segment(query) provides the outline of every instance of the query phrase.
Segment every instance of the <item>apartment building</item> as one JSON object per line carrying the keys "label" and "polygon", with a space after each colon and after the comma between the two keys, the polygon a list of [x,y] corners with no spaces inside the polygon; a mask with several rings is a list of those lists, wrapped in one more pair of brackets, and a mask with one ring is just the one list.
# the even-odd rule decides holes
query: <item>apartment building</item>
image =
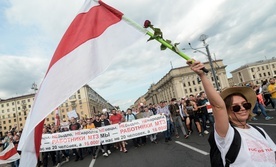
{"label": "apartment building", "polygon": [[230,72],[232,74],[233,78],[233,82],[237,85],[245,85],[248,83],[259,84],[259,86],[262,82],[263,81],[272,77],[276,76],[276,60],[274,57],[271,59],[265,60],[261,60],[253,63],[249,63],[242,66]]}
{"label": "apartment building", "polygon": [[[109,103],[88,85],[85,85],[75,93],[68,99],[62,104],[58,107],[60,119],[65,119],[67,122],[68,118],[67,113],[73,110],[75,110],[79,118],[88,118],[93,116],[101,112],[105,108],[110,109],[114,107]],[[34,101],[35,94],[29,94],[0,100],[0,110],[1,114],[0,119],[0,133],[3,134],[8,131],[17,124],[18,130],[24,127],[27,116],[30,111]],[[55,110],[45,119],[45,124],[50,124],[55,122]]]}
{"label": "apartment building", "polygon": [[[155,84],[152,84],[146,93],[143,97],[146,101],[147,104],[151,103],[155,104],[161,101],[161,100],[170,101],[170,99],[174,97],[178,99],[189,96],[191,94],[195,95],[204,90],[200,80],[197,75],[191,70],[189,66],[182,66],[184,67],[175,68],[171,69],[168,73]],[[214,60],[213,65],[214,69],[219,88],[219,90],[229,86],[225,68],[226,68],[222,60]],[[213,82],[213,86],[216,87],[215,81],[212,72],[209,62],[204,62],[205,67],[210,71],[206,74],[211,80]],[[138,106],[141,100],[137,100],[133,106]]]}

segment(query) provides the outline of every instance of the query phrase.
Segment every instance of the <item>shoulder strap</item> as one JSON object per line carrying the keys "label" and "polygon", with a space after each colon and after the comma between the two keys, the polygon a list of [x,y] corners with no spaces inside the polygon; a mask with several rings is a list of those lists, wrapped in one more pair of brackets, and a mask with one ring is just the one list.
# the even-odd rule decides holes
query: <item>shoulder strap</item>
{"label": "shoulder strap", "polygon": [[260,132],[265,139],[266,139],[266,136],[264,132],[258,127],[254,125],[250,124],[250,125]]}
{"label": "shoulder strap", "polygon": [[234,131],[234,137],[229,149],[225,157],[225,163],[226,161],[225,167],[229,167],[229,165],[233,163],[236,159],[238,155],[241,145],[241,137],[239,133],[236,129],[237,128],[233,127]]}

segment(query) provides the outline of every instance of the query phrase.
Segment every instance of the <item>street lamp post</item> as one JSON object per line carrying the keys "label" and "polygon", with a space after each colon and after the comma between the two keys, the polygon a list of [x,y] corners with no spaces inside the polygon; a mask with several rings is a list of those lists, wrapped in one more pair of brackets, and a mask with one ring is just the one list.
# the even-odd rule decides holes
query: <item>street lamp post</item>
{"label": "street lamp post", "polygon": [[207,35],[203,34],[202,34],[199,39],[201,40],[199,41],[202,41],[207,53],[207,54],[204,52],[200,50],[194,48],[193,49],[190,43],[189,44],[189,45],[191,48],[192,49],[201,53],[207,56],[208,58],[208,59],[211,69],[212,74],[214,79],[215,85],[217,90],[221,90],[220,89],[217,78],[213,65],[213,63],[210,53],[209,48],[209,44],[208,44],[204,41],[207,39]]}

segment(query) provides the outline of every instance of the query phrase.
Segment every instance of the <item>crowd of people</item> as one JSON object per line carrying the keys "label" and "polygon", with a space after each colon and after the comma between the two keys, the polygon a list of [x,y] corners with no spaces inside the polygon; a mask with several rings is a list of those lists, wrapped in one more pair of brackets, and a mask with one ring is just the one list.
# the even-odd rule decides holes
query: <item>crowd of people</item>
{"label": "crowd of people", "polygon": [[[43,133],[46,134],[85,129],[91,129],[114,124],[119,124],[123,122],[129,122],[134,120],[149,117],[158,114],[165,115],[167,122],[167,130],[163,132],[164,139],[165,143],[171,141],[173,137],[178,138],[180,137],[179,132],[182,132],[183,138],[188,139],[193,133],[197,133],[201,137],[209,134],[209,129],[213,129],[215,121],[213,113],[207,110],[207,106],[210,105],[205,92],[201,92],[198,94],[192,94],[187,97],[184,97],[180,99],[173,98],[169,101],[162,100],[159,104],[146,104],[142,103],[136,108],[128,108],[126,112],[115,109],[111,109],[111,111],[103,110],[102,114],[96,115],[92,118],[81,119],[73,118],[67,121],[63,120],[60,125],[50,124],[44,126]],[[100,155],[98,152],[102,152],[102,156],[107,157],[111,155],[111,150],[118,150],[123,153],[129,152],[127,146],[130,141],[123,141],[117,143],[98,146],[97,147],[81,148],[69,150],[42,152],[40,158],[38,166],[47,167],[49,159],[51,159],[51,165],[59,167],[63,161],[69,161],[70,157],[74,157],[76,161],[82,160],[84,153],[92,156],[93,159]],[[266,106],[271,104],[273,108],[276,106],[275,78],[271,78],[269,83],[265,82],[260,86],[249,84],[244,87],[251,87],[256,94],[256,102],[252,105],[253,111],[252,120],[257,120],[257,116],[261,114],[264,116],[265,120],[270,120],[274,118],[267,115],[266,110]],[[12,142],[16,148],[18,144],[22,132],[16,126],[6,133],[1,143],[2,149],[5,149],[10,142]],[[162,136],[158,139],[156,134],[153,134],[133,139],[132,140],[135,149],[144,145],[148,142],[156,144],[162,140]],[[18,167],[20,160],[18,160],[12,163],[12,166]]]}

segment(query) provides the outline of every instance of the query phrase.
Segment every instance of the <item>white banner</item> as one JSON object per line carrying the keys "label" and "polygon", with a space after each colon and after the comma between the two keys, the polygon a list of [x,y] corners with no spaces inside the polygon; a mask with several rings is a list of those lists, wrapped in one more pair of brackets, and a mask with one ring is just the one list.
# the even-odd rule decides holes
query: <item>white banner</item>
{"label": "white banner", "polygon": [[111,125],[97,128],[88,130],[69,131],[60,133],[48,134],[43,134],[41,144],[40,152],[52,151],[70,149],[76,148],[96,146],[102,144],[108,144],[139,137],[161,132],[167,130],[167,124],[165,116],[161,115],[156,115],[148,118],[138,119],[131,122],[123,122],[125,123]]}

